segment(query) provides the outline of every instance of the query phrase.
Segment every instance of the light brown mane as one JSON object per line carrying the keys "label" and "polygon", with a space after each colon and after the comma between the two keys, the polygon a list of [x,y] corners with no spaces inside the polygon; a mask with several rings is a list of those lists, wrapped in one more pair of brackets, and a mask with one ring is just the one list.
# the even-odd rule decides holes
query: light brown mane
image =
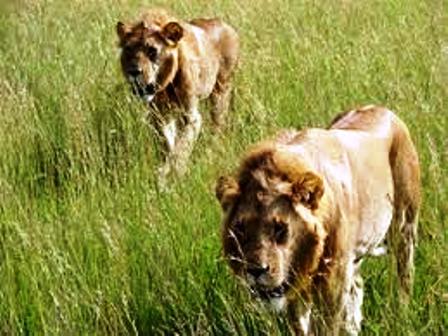
{"label": "light brown mane", "polygon": [[149,27],[154,26],[161,27],[168,23],[172,21],[178,21],[175,16],[171,14],[166,10],[162,8],[152,8],[154,9],[145,10],[138,21],[134,24],[136,25],[140,22],[142,21],[146,23]]}

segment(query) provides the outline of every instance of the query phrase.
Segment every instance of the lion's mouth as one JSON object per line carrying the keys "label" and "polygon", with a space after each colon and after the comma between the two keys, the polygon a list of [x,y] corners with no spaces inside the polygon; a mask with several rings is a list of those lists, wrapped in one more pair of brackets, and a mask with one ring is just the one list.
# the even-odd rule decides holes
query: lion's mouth
{"label": "lion's mouth", "polygon": [[251,293],[255,296],[261,299],[266,300],[270,300],[276,298],[280,298],[284,296],[289,288],[289,285],[285,282],[282,283],[282,284],[278,286],[273,288],[269,288],[258,286],[251,286],[250,289]]}
{"label": "lion's mouth", "polygon": [[135,80],[130,82],[132,90],[133,93],[141,98],[146,101],[149,102],[153,99],[157,92],[157,86],[154,84],[142,84]]}

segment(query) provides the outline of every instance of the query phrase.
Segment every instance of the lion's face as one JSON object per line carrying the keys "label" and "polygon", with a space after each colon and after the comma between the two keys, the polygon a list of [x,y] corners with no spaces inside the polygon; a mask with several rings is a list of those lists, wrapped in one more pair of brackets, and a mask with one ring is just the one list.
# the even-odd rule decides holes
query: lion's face
{"label": "lion's face", "polygon": [[[272,303],[279,309],[284,305],[286,294],[311,272],[315,270],[321,251],[323,236],[321,224],[313,213],[323,192],[322,180],[317,176],[307,172],[297,181],[292,181],[285,175],[272,173],[264,163],[261,168],[240,174],[238,182],[230,177],[222,178],[218,181],[216,192],[225,213],[222,235],[224,254],[235,274],[245,281],[255,295]],[[274,160],[267,165],[274,165]]]}
{"label": "lion's face", "polygon": [[232,217],[228,219],[223,233],[224,245],[224,251],[234,272],[245,279],[252,289],[263,298],[278,297],[282,296],[290,284],[290,279],[295,275],[292,268],[294,253],[298,244],[305,242],[314,233],[308,232],[311,222],[306,216],[307,209],[301,209],[305,212],[302,216],[294,210],[293,205],[287,197],[276,197],[271,201],[258,200],[259,197],[264,198],[270,196],[266,195],[257,196],[249,193],[242,196]]}
{"label": "lion's face", "polygon": [[117,33],[119,37],[122,50],[121,55],[121,64],[124,75],[130,84],[134,93],[142,98],[147,102],[151,102],[157,93],[165,88],[173,79],[177,69],[177,45],[183,36],[183,29],[177,22],[170,22],[161,28],[157,27],[149,27],[143,22],[131,27],[119,22],[117,25]]}

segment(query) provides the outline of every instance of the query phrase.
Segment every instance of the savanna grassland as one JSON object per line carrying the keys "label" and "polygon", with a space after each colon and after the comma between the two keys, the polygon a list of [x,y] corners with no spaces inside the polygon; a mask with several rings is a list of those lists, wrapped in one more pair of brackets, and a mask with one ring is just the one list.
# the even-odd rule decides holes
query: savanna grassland
{"label": "savanna grassland", "polygon": [[[391,257],[372,259],[364,263],[365,293],[363,335],[440,335],[448,333],[448,2],[440,0],[350,0],[316,1],[290,0],[250,1],[225,0],[221,1],[19,0],[0,4],[0,335],[180,334],[185,335],[272,335],[288,333],[284,318],[274,316],[258,305],[235,282],[220,254],[220,210],[213,193],[215,178],[235,167],[238,158],[249,144],[275,133],[281,127],[325,126],[337,112],[371,102],[386,105],[407,122],[420,153],[424,199],[420,217],[414,296],[408,309],[398,306],[394,268]],[[211,120],[206,112],[205,129],[193,153],[189,173],[181,180],[172,179],[169,192],[158,193],[156,188],[157,142],[150,128],[143,121],[145,107],[131,95],[119,69],[115,22],[135,17],[140,8],[163,5],[182,17],[221,16],[237,28],[242,38],[242,52],[227,129],[222,135],[213,136],[207,126]]]}

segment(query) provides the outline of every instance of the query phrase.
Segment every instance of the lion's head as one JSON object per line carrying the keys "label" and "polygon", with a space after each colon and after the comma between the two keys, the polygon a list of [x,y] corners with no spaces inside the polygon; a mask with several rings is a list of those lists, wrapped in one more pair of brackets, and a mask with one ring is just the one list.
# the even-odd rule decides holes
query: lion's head
{"label": "lion's head", "polygon": [[164,12],[157,11],[152,13],[148,13],[142,21],[132,25],[128,25],[119,21],[116,28],[121,50],[121,64],[124,75],[132,87],[133,92],[148,102],[152,101],[157,92],[162,91],[174,78],[177,70],[178,62],[177,56],[178,50],[178,42],[183,38],[184,30],[181,24],[171,18]]}
{"label": "lion's head", "polygon": [[244,279],[255,295],[270,302],[278,308],[283,308],[287,295],[296,291],[309,280],[312,273],[316,271],[322,254],[325,231],[319,216],[322,198],[324,194],[323,179],[295,154],[288,152],[285,145],[281,148],[265,144],[251,151],[243,161],[236,178],[222,177],[217,181],[216,194],[224,212],[222,235],[224,254],[235,274]]}

